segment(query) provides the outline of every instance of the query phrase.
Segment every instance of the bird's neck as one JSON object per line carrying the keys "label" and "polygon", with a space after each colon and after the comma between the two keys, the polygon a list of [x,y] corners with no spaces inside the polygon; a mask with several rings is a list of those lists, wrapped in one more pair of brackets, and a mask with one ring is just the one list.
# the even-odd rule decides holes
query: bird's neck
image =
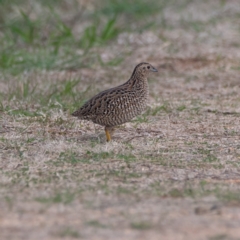
{"label": "bird's neck", "polygon": [[147,77],[146,75],[138,72],[134,72],[136,73],[133,73],[131,77],[127,82],[132,88],[143,88],[148,86]]}

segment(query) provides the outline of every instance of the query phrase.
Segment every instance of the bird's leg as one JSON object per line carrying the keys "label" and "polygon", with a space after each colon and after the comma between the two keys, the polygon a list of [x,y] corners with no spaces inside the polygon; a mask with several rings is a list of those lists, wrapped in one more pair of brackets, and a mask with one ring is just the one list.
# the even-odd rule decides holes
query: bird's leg
{"label": "bird's leg", "polygon": [[107,142],[109,142],[111,139],[110,133],[108,128],[106,127],[105,126],[105,130]]}
{"label": "bird's leg", "polygon": [[105,127],[105,130],[107,142],[111,141],[111,134],[113,134],[114,130],[114,128],[112,127]]}

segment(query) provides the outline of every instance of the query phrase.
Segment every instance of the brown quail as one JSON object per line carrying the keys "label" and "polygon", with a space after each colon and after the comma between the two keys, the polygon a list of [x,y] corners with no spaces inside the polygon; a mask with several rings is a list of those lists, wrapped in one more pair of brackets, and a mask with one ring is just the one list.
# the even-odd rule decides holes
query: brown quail
{"label": "brown quail", "polygon": [[100,125],[105,126],[105,130],[107,141],[111,141],[111,137],[110,133],[115,126],[122,124],[129,121],[134,117],[138,115],[146,108],[148,96],[149,95],[147,77],[150,72],[158,72],[151,64],[143,62],[137,65],[134,70],[129,80],[123,84],[119,86],[101,92],[92,98],[84,104],[81,108],[76,111],[72,113],[72,115],[85,120],[91,121]]}

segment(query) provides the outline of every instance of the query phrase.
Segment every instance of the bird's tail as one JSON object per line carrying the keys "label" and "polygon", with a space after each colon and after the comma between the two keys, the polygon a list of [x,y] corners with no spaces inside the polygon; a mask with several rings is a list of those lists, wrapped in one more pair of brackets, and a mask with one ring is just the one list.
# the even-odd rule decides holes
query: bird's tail
{"label": "bird's tail", "polygon": [[79,111],[78,110],[74,112],[70,115],[77,117],[79,117]]}

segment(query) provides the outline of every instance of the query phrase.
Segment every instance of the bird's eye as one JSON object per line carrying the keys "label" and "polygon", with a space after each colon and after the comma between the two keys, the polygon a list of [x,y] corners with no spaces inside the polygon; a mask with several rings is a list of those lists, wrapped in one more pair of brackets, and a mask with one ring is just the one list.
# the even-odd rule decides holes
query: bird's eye
{"label": "bird's eye", "polygon": [[147,66],[148,69],[150,69],[150,66]]}

